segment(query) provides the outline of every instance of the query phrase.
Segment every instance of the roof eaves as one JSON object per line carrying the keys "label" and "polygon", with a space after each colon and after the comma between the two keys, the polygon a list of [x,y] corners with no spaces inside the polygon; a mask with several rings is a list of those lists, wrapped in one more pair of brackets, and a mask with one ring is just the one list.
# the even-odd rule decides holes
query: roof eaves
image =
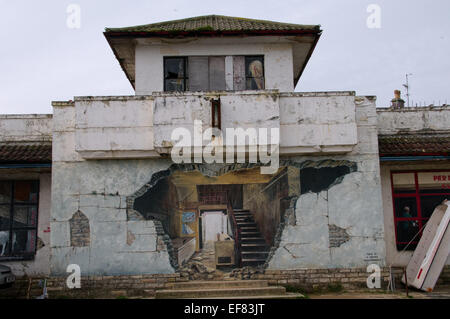
{"label": "roof eaves", "polygon": [[105,31],[104,33],[103,33],[107,41],[113,52],[116,59],[118,60],[123,72],[127,75],[126,76],[133,88],[134,90],[135,88],[135,82],[130,76],[124,65],[124,60],[120,58],[114,46],[111,42],[110,39],[111,39]]}

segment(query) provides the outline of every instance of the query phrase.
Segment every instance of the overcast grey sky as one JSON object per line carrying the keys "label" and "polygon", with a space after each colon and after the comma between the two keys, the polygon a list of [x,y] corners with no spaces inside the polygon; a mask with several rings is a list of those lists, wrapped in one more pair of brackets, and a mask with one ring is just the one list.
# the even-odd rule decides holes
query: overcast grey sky
{"label": "overcast grey sky", "polygon": [[[51,100],[71,100],[74,96],[95,95],[133,95],[133,90],[117,62],[102,33],[105,27],[118,27],[143,24],[210,14],[217,14],[303,24],[322,24],[323,34],[295,91],[355,90],[358,95],[377,95],[377,106],[388,106],[394,89],[403,89],[406,73],[410,73],[411,99],[415,101],[450,103],[450,1],[444,0],[273,0],[180,1],[127,0],[27,0],[0,0],[0,113],[52,113]],[[69,29],[66,24],[68,16],[66,9],[69,4],[79,4],[81,9],[81,29]],[[378,4],[381,9],[381,28],[368,28],[366,21],[370,14],[366,11],[369,4]]]}

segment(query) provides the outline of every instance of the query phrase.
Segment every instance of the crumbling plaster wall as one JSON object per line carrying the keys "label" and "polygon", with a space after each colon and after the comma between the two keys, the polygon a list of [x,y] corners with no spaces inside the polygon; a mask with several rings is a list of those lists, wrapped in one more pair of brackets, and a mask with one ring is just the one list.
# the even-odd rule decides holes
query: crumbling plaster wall
{"label": "crumbling plaster wall", "polygon": [[[378,151],[377,128],[377,120],[374,97],[355,97],[358,143],[350,154],[333,156],[334,165],[341,165],[337,162],[341,160],[346,164],[354,162],[356,169],[338,179],[327,188],[317,192],[308,192],[292,199],[291,208],[286,211],[282,230],[278,235],[266,266],[271,269],[328,268],[351,267],[363,267],[369,264],[375,263],[381,266],[385,265],[385,251],[384,232]],[[308,160],[324,161],[324,157],[312,157],[293,157],[290,161],[301,162]],[[322,163],[320,167],[327,167]]]}
{"label": "crumbling plaster wall", "polygon": [[[154,173],[164,170],[171,164],[169,160],[118,160],[84,161],[75,150],[75,109],[73,103],[54,103],[53,159],[52,174],[52,189],[51,244],[51,273],[55,275],[65,275],[68,264],[78,264],[83,275],[109,275],[167,273],[173,273],[174,269],[170,266],[168,253],[154,221],[150,220],[128,220],[126,209],[126,197],[148,182]],[[88,245],[71,245],[70,221],[77,212],[81,212],[89,221],[89,236]]]}
{"label": "crumbling plaster wall", "polygon": [[[80,265],[83,274],[109,274],[174,273],[165,243],[153,220],[127,219],[127,196],[134,194],[144,185],[152,180],[153,174],[166,170],[172,163],[170,159],[116,160],[83,160],[75,150],[75,108],[73,103],[54,103],[53,144],[51,245],[52,249],[51,268],[53,274],[65,274],[67,265],[74,263]],[[355,101],[358,142],[350,153],[330,156],[297,156],[289,158],[289,163],[318,162],[326,168],[328,159],[332,166],[338,162],[353,163],[357,169],[346,175],[337,183],[320,192],[303,194],[293,201],[292,214],[286,214],[288,221],[280,233],[279,240],[269,261],[269,269],[294,269],[306,267],[318,268],[325,267],[356,267],[375,262],[383,266],[385,254],[379,173],[375,103],[374,97],[353,97]],[[70,220],[79,210],[89,219],[90,233],[89,246],[72,247],[70,241]],[[335,238],[329,239],[330,230]]]}
{"label": "crumbling plaster wall", "polygon": [[[52,254],[52,273],[59,274],[65,272],[67,265],[72,263],[79,264],[84,274],[125,274],[148,273],[169,273],[173,272],[169,264],[169,259],[165,247],[161,247],[160,239],[153,221],[149,220],[128,220],[126,212],[126,195],[131,194],[136,190],[136,185],[143,185],[150,179],[152,174],[167,168],[169,163],[163,160],[113,160],[101,163],[89,161],[75,163],[59,162],[53,164],[53,176],[55,183],[52,188],[53,195],[52,208],[51,236]],[[79,210],[88,218],[90,226],[90,246],[76,247],[71,245],[70,236],[70,219]]]}

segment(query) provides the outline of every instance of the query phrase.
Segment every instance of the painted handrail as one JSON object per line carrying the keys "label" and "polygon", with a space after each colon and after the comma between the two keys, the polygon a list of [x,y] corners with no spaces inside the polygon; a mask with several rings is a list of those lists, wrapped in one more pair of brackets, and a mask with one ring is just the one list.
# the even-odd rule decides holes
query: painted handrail
{"label": "painted handrail", "polygon": [[240,255],[241,248],[240,235],[240,231],[237,225],[237,223],[233,208],[231,202],[231,200],[229,196],[227,196],[227,206],[230,222],[231,220],[232,231],[235,243],[235,264],[241,267],[241,253]]}

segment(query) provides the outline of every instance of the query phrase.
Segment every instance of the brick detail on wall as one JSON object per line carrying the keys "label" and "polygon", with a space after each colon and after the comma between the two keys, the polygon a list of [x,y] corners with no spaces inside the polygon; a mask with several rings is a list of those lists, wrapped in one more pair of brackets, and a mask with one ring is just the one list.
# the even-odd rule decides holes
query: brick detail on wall
{"label": "brick detail on wall", "polygon": [[70,225],[70,239],[72,247],[84,247],[90,245],[90,232],[89,219],[81,211],[77,211],[72,217],[69,221]]}
{"label": "brick detail on wall", "polygon": [[329,247],[332,248],[340,247],[341,245],[350,240],[350,237],[345,229],[332,224],[330,224],[329,226],[328,224],[329,232]]}

